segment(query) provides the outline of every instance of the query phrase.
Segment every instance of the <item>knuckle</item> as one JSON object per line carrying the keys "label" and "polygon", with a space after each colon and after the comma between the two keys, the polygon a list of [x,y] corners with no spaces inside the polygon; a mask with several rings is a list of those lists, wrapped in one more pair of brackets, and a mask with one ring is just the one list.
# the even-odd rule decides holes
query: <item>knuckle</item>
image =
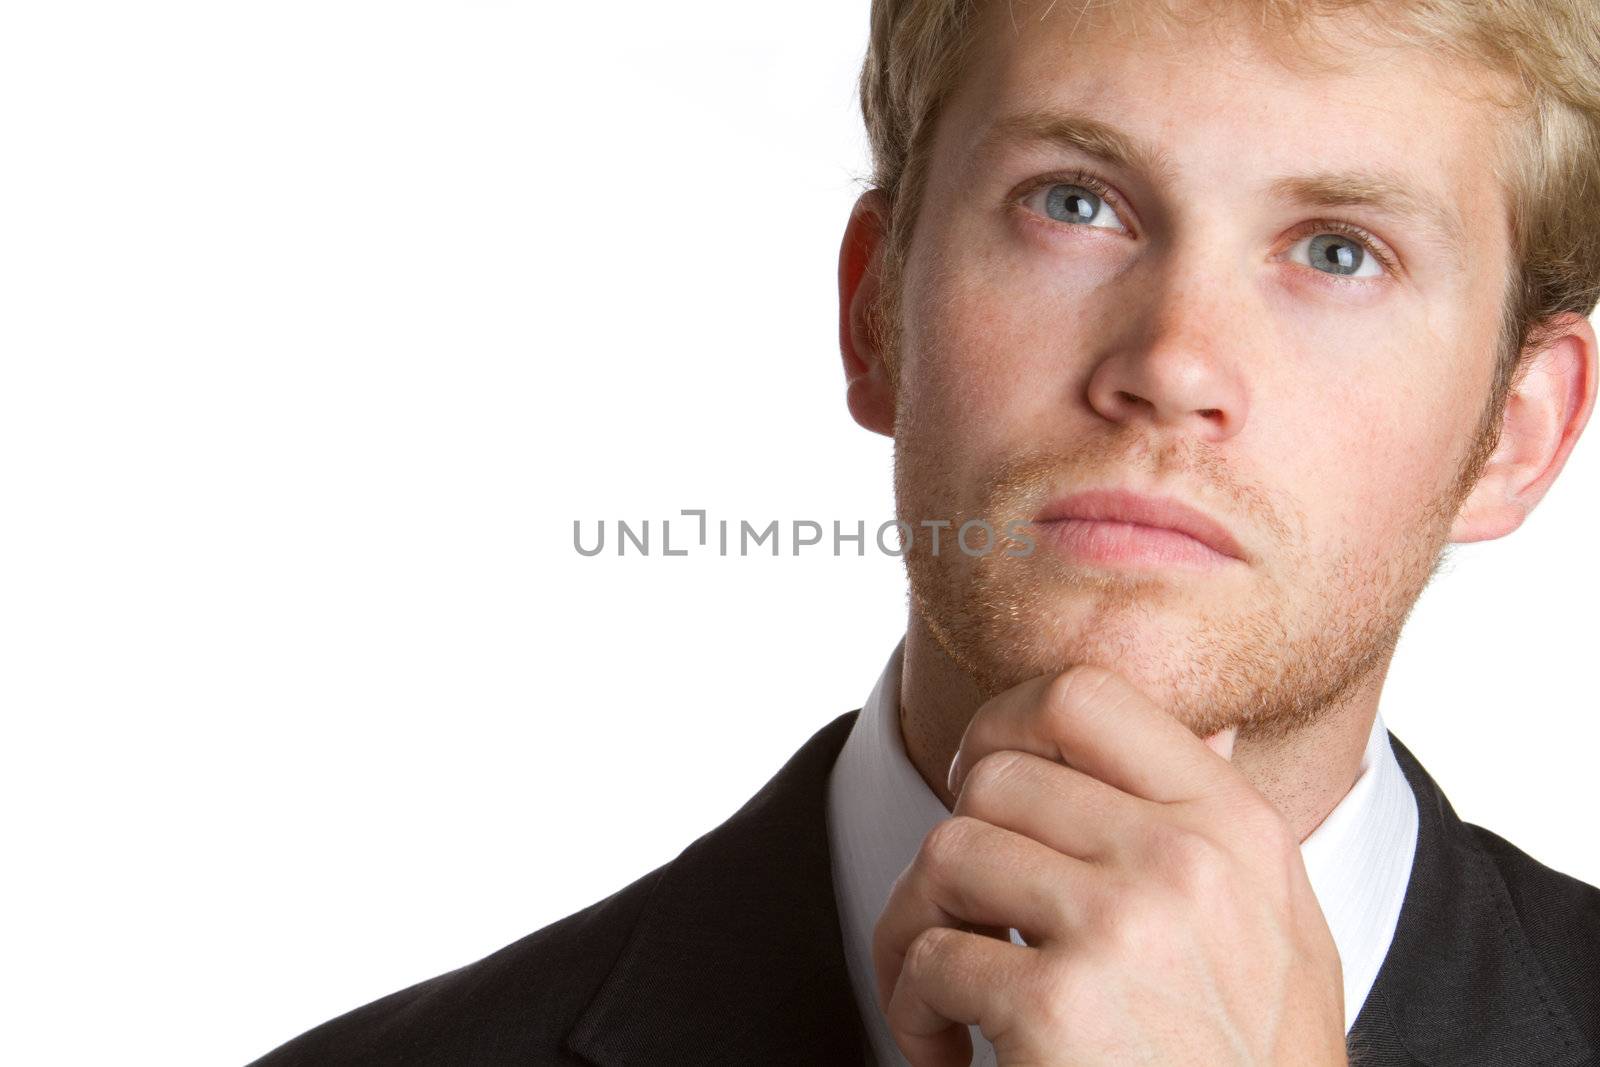
{"label": "knuckle", "polygon": [[874,921],[871,938],[871,949],[875,959],[890,948],[890,939],[892,935],[892,928],[889,922],[890,911],[886,910]]}
{"label": "knuckle", "polygon": [[1251,841],[1276,853],[1298,855],[1300,844],[1286,818],[1269,804],[1254,804],[1239,823]]}
{"label": "knuckle", "polygon": [[1276,875],[1272,883],[1278,891],[1278,900],[1286,900],[1292,897],[1297,883],[1303,882],[1306,878],[1304,857],[1297,837],[1286,819],[1274,811],[1272,817],[1264,819],[1261,829],[1256,832],[1255,840],[1262,842],[1267,852],[1270,870]]}
{"label": "knuckle", "polygon": [[1167,826],[1156,835],[1156,859],[1165,876],[1166,883],[1187,898],[1212,898],[1225,891],[1229,870],[1229,857],[1222,847],[1200,832],[1184,827]]}
{"label": "knuckle", "polygon": [[913,979],[927,974],[938,965],[939,960],[946,955],[951,939],[957,933],[948,927],[934,926],[923,930],[913,939],[907,948],[903,968]]}
{"label": "knuckle", "polygon": [[1019,1014],[1041,1027],[1041,1032],[1063,1038],[1073,1031],[1073,1017],[1080,1012],[1092,1013],[1096,984],[1084,960],[1076,955],[1053,958],[1046,967],[1041,981],[1027,985],[1022,995]]}
{"label": "knuckle", "polygon": [[975,819],[965,815],[954,815],[936,824],[925,837],[919,851],[918,862],[925,871],[935,875],[948,870],[966,854],[970,851],[977,827]]}
{"label": "knuckle", "polygon": [[1047,878],[1029,878],[1022,879],[1019,888],[1028,908],[1028,914],[1040,916],[1041,928],[1034,931],[1018,930],[1031,945],[1037,945],[1043,936],[1051,935],[1056,931],[1069,931],[1077,927],[1083,908],[1082,902],[1063,892]]}
{"label": "knuckle", "polygon": [[1168,927],[1167,908],[1164,902],[1150,891],[1128,890],[1121,895],[1114,906],[1105,910],[1100,917],[1100,931],[1105,947],[1115,958],[1123,961],[1149,958],[1164,944]]}
{"label": "knuckle", "polygon": [[1300,843],[1291,825],[1279,810],[1258,797],[1252,797],[1235,804],[1226,816],[1232,834],[1231,839],[1236,841],[1243,852],[1284,862],[1294,862],[1300,855]]}
{"label": "knuckle", "polygon": [[993,804],[1008,790],[1011,783],[1021,773],[1026,760],[1023,754],[1014,750],[998,750],[986,754],[974,764],[963,782],[961,799],[964,811],[993,810]]}
{"label": "knuckle", "polygon": [[1055,676],[1047,686],[1044,697],[1047,714],[1052,721],[1063,722],[1093,712],[1098,699],[1108,686],[1114,684],[1115,674],[1099,665],[1082,663],[1073,665]]}

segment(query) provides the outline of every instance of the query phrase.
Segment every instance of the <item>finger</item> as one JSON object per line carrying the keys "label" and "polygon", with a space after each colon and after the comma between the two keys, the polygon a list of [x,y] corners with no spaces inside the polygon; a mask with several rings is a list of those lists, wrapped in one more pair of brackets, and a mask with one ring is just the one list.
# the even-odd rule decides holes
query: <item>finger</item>
{"label": "finger", "polygon": [[978,1025],[990,1039],[1012,1028],[1011,1005],[1023,999],[1015,992],[1039,981],[1039,951],[948,927],[930,927],[914,940],[884,1012],[892,1037],[914,1067],[966,1067],[973,1058],[968,1025]]}
{"label": "finger", "polygon": [[929,832],[912,863],[898,876],[873,930],[872,947],[879,1007],[884,1009],[912,943],[929,927],[965,928],[969,925],[1018,930],[1030,945],[1063,939],[1077,926],[1076,916],[1098,897],[1092,881],[1099,875],[1089,863],[1062,854],[1035,840],[966,816],[951,816]]}
{"label": "finger", "polygon": [[1129,843],[1143,838],[1145,828],[1152,820],[1169,818],[1169,812],[1154,803],[1120,790],[1076,769],[1027,752],[1004,750],[984,756],[971,770],[951,814],[970,817],[1028,838],[1064,855],[1087,861],[1105,861],[1118,853]]}
{"label": "finger", "polygon": [[1243,778],[1197,736],[1119,674],[1094,665],[1081,664],[1055,675],[1043,675],[1022,683],[982,704],[967,727],[955,759],[955,789],[963,772],[991,751],[1012,748],[1059,760],[1117,788],[1150,800],[1164,803],[1199,797],[1221,788],[1236,788]]}

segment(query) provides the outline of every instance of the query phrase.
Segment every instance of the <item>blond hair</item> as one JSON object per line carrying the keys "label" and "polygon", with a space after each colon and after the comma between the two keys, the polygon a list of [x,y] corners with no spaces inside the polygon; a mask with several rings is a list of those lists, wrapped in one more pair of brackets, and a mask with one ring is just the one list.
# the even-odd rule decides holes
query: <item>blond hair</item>
{"label": "blond hair", "polygon": [[[1541,341],[1540,328],[1562,312],[1590,315],[1600,297],[1600,7],[1595,0],[1217,0],[1201,9],[1246,9],[1261,24],[1292,38],[1333,14],[1365,15],[1362,25],[1374,38],[1446,52],[1499,74],[1512,91],[1502,102],[1511,121],[1511,144],[1500,179],[1508,195],[1513,260],[1500,337],[1500,349],[1478,449],[1468,462],[1472,481],[1497,442],[1503,401]],[[871,327],[890,358],[891,381],[896,375],[900,278],[927,176],[933,129],[974,45],[977,0],[872,0],[869,44],[859,80],[859,94],[873,158],[872,182],[892,207],[883,265],[884,299],[873,311]],[[1108,7],[1106,0],[1058,0],[1045,10],[1082,20],[1088,7]],[[1122,0],[1123,5],[1179,19],[1182,13],[1172,0]],[[990,0],[1014,5],[1026,8],[1029,0]]]}

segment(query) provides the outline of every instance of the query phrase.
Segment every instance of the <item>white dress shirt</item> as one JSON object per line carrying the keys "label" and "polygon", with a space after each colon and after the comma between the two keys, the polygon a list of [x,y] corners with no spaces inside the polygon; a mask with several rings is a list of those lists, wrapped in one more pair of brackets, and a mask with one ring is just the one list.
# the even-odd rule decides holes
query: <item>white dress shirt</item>
{"label": "white dress shirt", "polygon": [[[896,877],[911,863],[929,830],[950,814],[922,779],[905,752],[899,724],[899,697],[904,641],[902,637],[866,701],[831,772],[827,810],[833,881],[851,982],[879,1067],[906,1067],[876,1001],[876,983],[871,951],[872,932]],[[1390,945],[1409,878],[1419,824],[1415,798],[1389,744],[1382,716],[1377,714],[1352,788],[1300,846],[1308,875],[1339,952],[1343,973],[1346,1034],[1357,1016]],[[995,1051],[977,1025],[972,1025],[973,1067],[994,1067]],[[1012,942],[1024,944],[1014,928]]]}

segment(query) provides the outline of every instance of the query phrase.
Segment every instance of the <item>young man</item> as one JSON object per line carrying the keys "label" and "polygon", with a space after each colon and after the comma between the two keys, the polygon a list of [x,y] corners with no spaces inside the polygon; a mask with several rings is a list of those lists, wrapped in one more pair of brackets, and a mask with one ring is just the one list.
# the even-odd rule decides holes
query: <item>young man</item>
{"label": "young man", "polygon": [[1586,1064],[1600,1055],[1600,891],[1544,867],[1492,833],[1461,822],[1417,759],[1384,728],[1377,701],[1402,625],[1449,543],[1501,538],[1519,525],[1557,477],[1596,403],[1596,339],[1587,319],[1600,291],[1600,14],[1585,0],[1375,0],[1371,3],[875,0],[862,97],[878,171],[849,221],[840,255],[841,341],[853,417],[895,440],[897,513],[911,527],[909,628],[865,706],[824,726],[744,808],[656,872],[485,959],[357,1009],[286,1044],[259,1064],[571,1063],[1020,1064]]}

